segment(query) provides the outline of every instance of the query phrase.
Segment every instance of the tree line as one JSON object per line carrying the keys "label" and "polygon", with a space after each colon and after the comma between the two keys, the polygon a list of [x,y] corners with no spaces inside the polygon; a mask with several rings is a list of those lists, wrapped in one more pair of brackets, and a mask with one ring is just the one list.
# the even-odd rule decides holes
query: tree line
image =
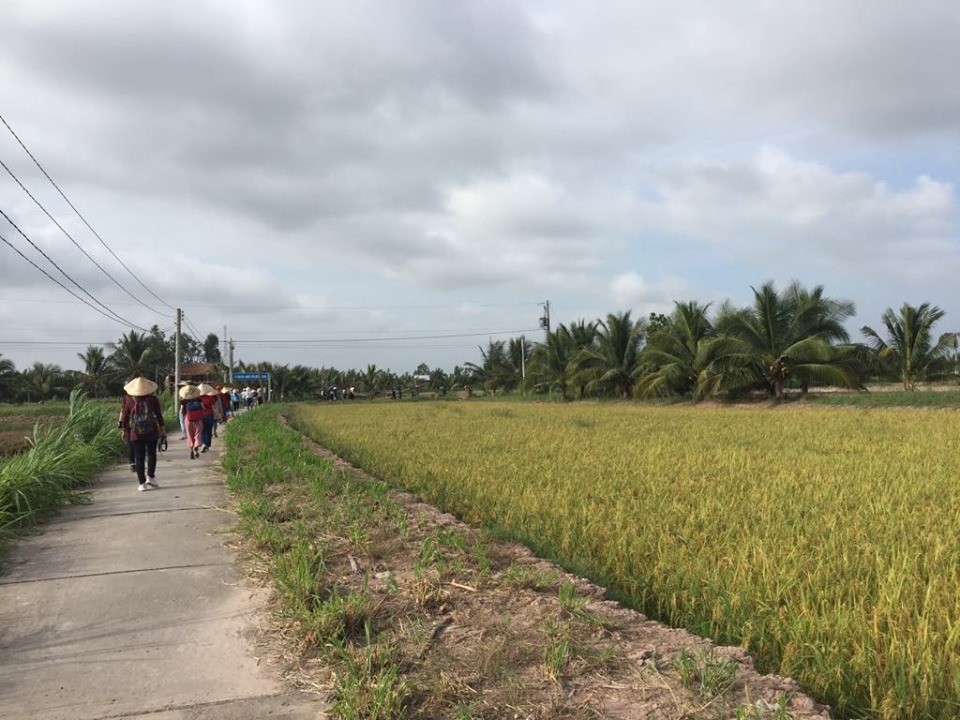
{"label": "tree line", "polygon": [[[716,307],[695,301],[675,303],[670,315],[652,313],[648,318],[632,319],[630,311],[615,313],[591,322],[582,320],[550,330],[544,341],[530,345],[522,339],[490,342],[481,352],[481,362],[468,365],[475,379],[488,393],[507,392],[521,387],[536,392],[555,392],[565,399],[590,397],[685,398],[696,400],[761,393],[777,399],[792,389],[801,392],[820,385],[862,390],[868,381],[895,381],[912,391],[920,383],[944,380],[958,375],[957,333],[948,332],[935,337],[934,326],[946,313],[928,302],[915,306],[905,303],[897,312],[890,307],[882,314],[880,327],[862,326],[863,342],[852,342],[845,324],[856,315],[853,302],[826,297],[823,286],[806,288],[796,281],[780,291],[770,282],[753,289],[753,302],[745,308],[726,303]],[[517,358],[529,359],[522,373]]]}
{"label": "tree line", "polygon": [[[411,372],[397,373],[368,365],[364,370],[238,362],[235,370],[269,372],[274,396],[290,400],[316,398],[331,387],[353,388],[358,395],[374,396],[394,387],[413,394],[425,389],[440,393],[469,387],[491,394],[518,392],[556,394],[565,399],[594,397],[703,399],[760,393],[778,399],[788,392],[826,386],[860,389],[869,381],[897,381],[910,391],[919,385],[960,375],[956,333],[934,334],[934,327],[946,313],[930,303],[885,310],[878,327],[862,326],[862,342],[853,342],[845,326],[856,314],[853,302],[826,297],[823,286],[807,288],[796,282],[779,290],[770,282],[753,289],[753,303],[743,308],[725,302],[717,307],[695,301],[675,302],[673,312],[634,319],[630,311],[612,313],[593,321],[579,320],[550,330],[540,343],[522,337],[488,342],[477,362],[467,362],[450,372],[422,363]],[[161,382],[174,368],[174,341],[155,326],[147,333],[129,332],[107,348],[92,346],[79,355],[84,371],[63,371],[57,366],[38,363],[18,373],[11,361],[0,358],[0,402],[30,402],[65,397],[78,386],[94,397],[119,395],[123,384],[137,373]],[[211,333],[203,342],[181,334],[182,361],[220,363],[225,380],[217,336]]]}

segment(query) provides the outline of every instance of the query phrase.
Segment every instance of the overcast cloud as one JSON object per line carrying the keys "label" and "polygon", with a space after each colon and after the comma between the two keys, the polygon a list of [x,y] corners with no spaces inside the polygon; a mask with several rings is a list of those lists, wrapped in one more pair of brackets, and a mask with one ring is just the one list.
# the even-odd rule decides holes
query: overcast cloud
{"label": "overcast cloud", "polygon": [[[193,330],[234,337],[241,360],[412,370],[420,362],[447,369],[479,357],[476,345],[517,330],[537,339],[538,303],[550,300],[554,324],[629,309],[637,316],[669,311],[674,300],[747,302],[752,284],[798,280],[857,303],[854,325],[877,324],[885,307],[929,301],[948,311],[941,331],[960,328],[960,302],[953,290],[960,272],[960,220],[956,187],[960,154],[960,13],[950,0],[826,2],[547,2],[421,0],[326,2],[261,0],[171,1],[6,0],[0,34],[0,112],[113,250],[167,305],[184,308]],[[48,184],[6,129],[0,126],[0,157],[88,253],[158,313],[136,303],[90,262],[1,169],[0,206],[31,240],[99,300],[136,325],[171,327],[174,311],[145,293]],[[37,360],[78,368],[77,352],[127,331],[68,295],[6,245],[0,244],[0,354],[23,367]],[[68,282],[2,218],[0,235],[63,283]],[[414,336],[470,335],[417,341]]]}

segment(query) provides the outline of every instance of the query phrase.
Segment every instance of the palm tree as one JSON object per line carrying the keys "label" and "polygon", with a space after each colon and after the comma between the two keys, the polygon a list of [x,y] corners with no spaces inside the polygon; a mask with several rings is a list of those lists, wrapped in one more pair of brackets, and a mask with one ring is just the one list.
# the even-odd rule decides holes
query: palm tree
{"label": "palm tree", "polygon": [[[581,319],[567,326],[568,334],[574,357],[586,348],[593,346],[598,334],[598,321],[589,322]],[[581,372],[577,372],[575,366],[571,379],[577,390],[577,397],[582,398],[586,395],[586,388],[589,378]]]}
{"label": "palm tree", "polygon": [[676,395],[686,396],[694,392],[702,374],[711,364],[717,354],[718,346],[710,341],[717,335],[707,315],[710,304],[702,305],[694,301],[685,303],[675,302],[675,308],[669,317],[663,318],[661,329],[649,335],[647,345],[642,352],[644,371],[634,388],[636,394],[646,397]]}
{"label": "palm tree", "polygon": [[484,390],[493,394],[509,385],[512,373],[505,341],[501,340],[495,341],[490,339],[487,350],[479,347],[483,361],[479,364],[471,363],[464,363],[472,375],[473,381],[480,384]]}
{"label": "palm tree", "polygon": [[584,373],[584,378],[589,378],[586,384],[587,389],[603,392],[610,391],[625,399],[629,396],[640,372],[640,349],[643,343],[645,322],[641,319],[633,322],[630,311],[608,314],[605,320],[598,321],[598,331],[595,343],[582,349],[574,361],[575,367]]}
{"label": "palm tree", "polygon": [[151,339],[146,335],[132,330],[128,333],[123,335],[118,343],[112,343],[108,345],[113,351],[110,357],[110,362],[121,374],[126,379],[146,374],[148,367],[148,362],[152,355]]}
{"label": "palm tree", "polygon": [[11,360],[4,358],[0,354],[0,401],[9,401],[13,399],[16,381],[18,376],[16,372],[15,364]]}
{"label": "palm tree", "polygon": [[946,313],[938,307],[925,303],[917,307],[904,303],[897,315],[890,307],[884,312],[881,319],[886,329],[886,339],[882,338],[872,327],[865,326],[860,330],[868,339],[881,365],[895,369],[906,390],[915,390],[917,383],[941,377],[948,372],[951,364],[950,351],[956,343],[957,333],[943,333],[934,345],[932,328]]}
{"label": "palm tree", "polygon": [[368,364],[366,370],[361,374],[360,381],[360,385],[368,395],[376,395],[382,388],[383,378],[383,374],[381,370],[377,368],[375,364]]}
{"label": "palm tree", "polygon": [[111,366],[105,355],[103,347],[90,345],[84,353],[77,353],[77,357],[84,363],[81,385],[85,391],[93,397],[97,397],[105,392],[108,383]]}
{"label": "palm tree", "polygon": [[770,281],[754,291],[754,306],[738,311],[725,310],[718,315],[715,326],[722,339],[722,350],[717,351],[711,366],[701,378],[700,394],[725,390],[738,391],[763,388],[776,398],[782,398],[786,381],[792,377],[805,386],[816,381],[848,387],[855,385],[850,366],[837,342],[846,347],[849,339],[842,323],[856,313],[852,302],[825,298],[822,285],[808,291],[795,282],[779,293]]}
{"label": "palm tree", "polygon": [[568,400],[568,388],[574,372],[572,361],[575,349],[568,328],[561,323],[555,331],[548,332],[545,343],[537,343],[532,350],[529,371],[529,376],[533,383],[534,390],[548,392],[559,389],[563,399]]}
{"label": "palm tree", "polygon": [[24,371],[25,388],[27,396],[27,402],[34,400],[47,400],[65,391],[59,384],[62,374],[62,369],[56,365],[37,362],[28,370]]}
{"label": "palm tree", "polygon": [[508,378],[508,389],[514,389],[522,384],[524,379],[525,365],[529,361],[531,353],[531,346],[524,336],[510,339],[508,344],[507,351],[508,362],[511,372]]}

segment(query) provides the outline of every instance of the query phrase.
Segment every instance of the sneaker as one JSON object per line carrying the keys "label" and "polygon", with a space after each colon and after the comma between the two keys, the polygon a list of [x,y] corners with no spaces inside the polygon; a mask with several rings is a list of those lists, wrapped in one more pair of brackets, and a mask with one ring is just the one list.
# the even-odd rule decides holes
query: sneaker
{"label": "sneaker", "polygon": [[194,448],[191,448],[190,451],[190,460],[195,459],[196,456]]}
{"label": "sneaker", "polygon": [[136,465],[133,463],[132,462],[129,466],[131,472],[136,472]]}
{"label": "sneaker", "polygon": [[139,484],[138,489],[141,492],[145,491],[149,488],[148,487],[146,483],[143,483]]}
{"label": "sneaker", "polygon": [[210,446],[203,446],[200,451],[200,453],[205,453],[208,451],[209,447]]}
{"label": "sneaker", "polygon": [[155,478],[148,478],[145,483],[145,484],[150,486],[154,488],[158,488],[159,484],[156,482]]}

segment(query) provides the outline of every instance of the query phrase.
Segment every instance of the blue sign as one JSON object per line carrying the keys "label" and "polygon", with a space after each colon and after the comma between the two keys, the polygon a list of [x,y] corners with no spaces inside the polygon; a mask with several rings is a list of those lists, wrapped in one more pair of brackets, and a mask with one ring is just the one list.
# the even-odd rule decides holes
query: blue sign
{"label": "blue sign", "polygon": [[232,374],[233,381],[237,381],[241,380],[246,381],[268,381],[270,376],[268,372],[236,372]]}

